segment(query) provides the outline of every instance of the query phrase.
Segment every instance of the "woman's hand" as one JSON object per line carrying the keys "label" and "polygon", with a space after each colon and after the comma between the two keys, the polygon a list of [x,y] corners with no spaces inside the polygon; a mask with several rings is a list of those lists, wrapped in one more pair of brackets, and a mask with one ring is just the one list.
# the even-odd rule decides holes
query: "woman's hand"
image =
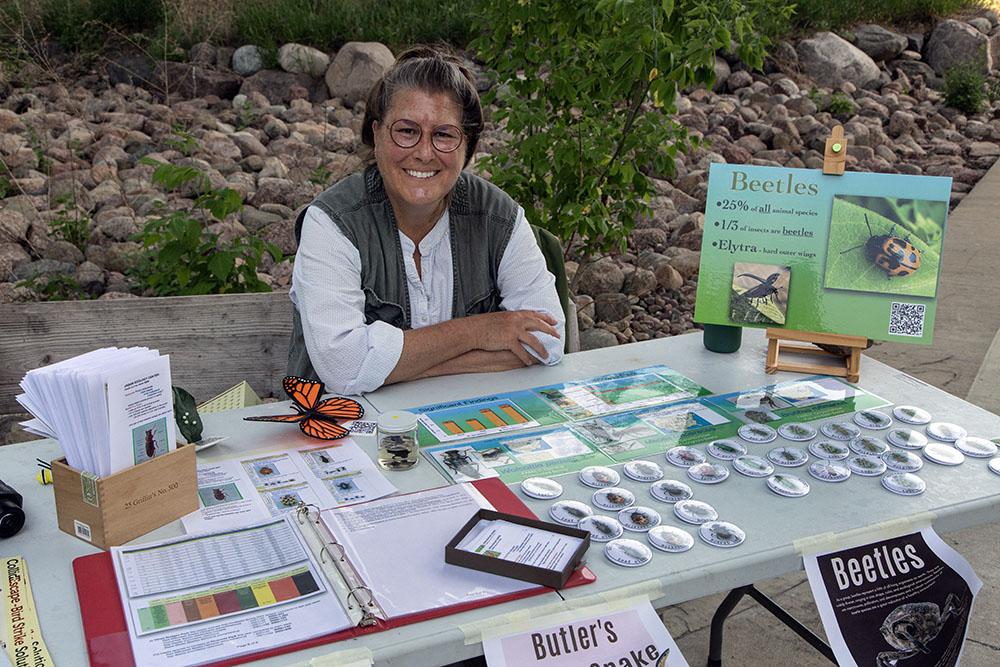
{"label": "woman's hand", "polygon": [[516,310],[512,311],[502,311],[474,316],[468,319],[475,320],[475,348],[490,351],[508,350],[518,357],[525,365],[530,365],[536,361],[527,351],[522,344],[526,345],[536,352],[540,358],[547,358],[548,354],[543,345],[532,332],[542,332],[559,339],[559,334],[553,326],[557,321],[547,314],[531,310]]}

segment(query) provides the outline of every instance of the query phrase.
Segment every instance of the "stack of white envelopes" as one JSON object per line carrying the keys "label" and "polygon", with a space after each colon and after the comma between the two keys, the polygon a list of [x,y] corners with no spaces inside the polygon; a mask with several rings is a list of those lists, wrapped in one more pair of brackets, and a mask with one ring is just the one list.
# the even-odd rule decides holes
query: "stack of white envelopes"
{"label": "stack of white envelopes", "polygon": [[35,418],[22,424],[29,432],[59,440],[69,466],[102,478],[173,450],[176,446],[169,359],[155,350],[139,347],[121,349],[111,347],[99,349],[58,363],[29,371],[19,384],[24,392],[15,399]]}

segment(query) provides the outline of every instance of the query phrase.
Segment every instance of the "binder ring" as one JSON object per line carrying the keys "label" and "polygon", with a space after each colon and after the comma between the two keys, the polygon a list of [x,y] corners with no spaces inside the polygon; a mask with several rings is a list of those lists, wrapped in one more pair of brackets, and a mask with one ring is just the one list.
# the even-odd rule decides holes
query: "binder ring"
{"label": "binder ring", "polygon": [[[374,606],[374,598],[371,590],[366,586],[357,586],[352,588],[351,588],[347,595],[348,608],[354,609],[349,602],[352,597],[360,607],[370,606],[368,607]],[[367,601],[363,601],[359,596],[359,591],[365,591],[367,595]]]}
{"label": "binder ring", "polygon": [[303,524],[303,516],[309,517],[310,510],[309,508],[315,509],[318,517],[319,509],[315,504],[307,504],[300,501],[296,511],[297,518],[300,524]]}
{"label": "binder ring", "polygon": [[344,561],[345,557],[345,551],[343,546],[335,542],[330,542],[324,544],[320,551],[321,562],[326,563],[325,554],[330,547],[336,547],[340,550],[339,557],[335,557],[332,553],[330,555],[333,560],[337,560]]}

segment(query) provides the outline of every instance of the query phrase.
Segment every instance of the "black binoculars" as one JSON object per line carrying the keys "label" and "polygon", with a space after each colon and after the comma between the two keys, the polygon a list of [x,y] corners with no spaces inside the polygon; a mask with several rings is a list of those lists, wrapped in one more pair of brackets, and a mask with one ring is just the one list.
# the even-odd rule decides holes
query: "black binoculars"
{"label": "black binoculars", "polygon": [[23,501],[22,496],[0,479],[0,538],[11,537],[21,529],[25,521],[25,515],[22,508]]}

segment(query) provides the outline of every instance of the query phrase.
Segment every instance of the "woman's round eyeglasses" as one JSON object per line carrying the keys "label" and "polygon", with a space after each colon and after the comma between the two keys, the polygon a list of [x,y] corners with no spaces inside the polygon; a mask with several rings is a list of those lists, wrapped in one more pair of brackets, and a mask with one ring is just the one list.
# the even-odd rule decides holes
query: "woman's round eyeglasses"
{"label": "woman's round eyeglasses", "polygon": [[[390,136],[394,143],[402,148],[412,148],[418,144],[422,136],[422,128],[418,123],[405,119],[398,119],[391,124],[389,128]],[[446,124],[435,127],[431,132],[431,143],[436,150],[444,153],[453,152],[461,145],[464,135],[461,129],[453,125]]]}

